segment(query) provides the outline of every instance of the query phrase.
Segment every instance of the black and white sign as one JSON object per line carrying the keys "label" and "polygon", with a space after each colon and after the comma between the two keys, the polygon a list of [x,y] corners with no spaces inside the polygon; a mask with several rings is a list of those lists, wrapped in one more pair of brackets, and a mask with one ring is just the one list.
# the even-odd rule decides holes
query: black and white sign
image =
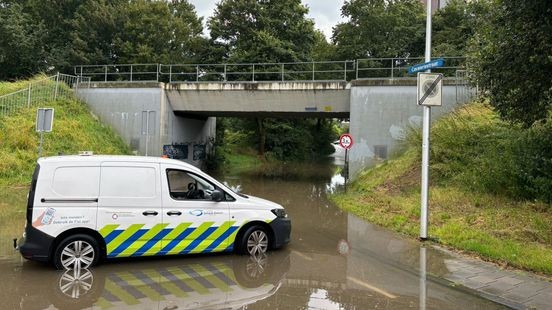
{"label": "black and white sign", "polygon": [[425,73],[419,72],[417,78],[417,105],[434,106],[442,106],[442,93],[443,75],[438,73]]}

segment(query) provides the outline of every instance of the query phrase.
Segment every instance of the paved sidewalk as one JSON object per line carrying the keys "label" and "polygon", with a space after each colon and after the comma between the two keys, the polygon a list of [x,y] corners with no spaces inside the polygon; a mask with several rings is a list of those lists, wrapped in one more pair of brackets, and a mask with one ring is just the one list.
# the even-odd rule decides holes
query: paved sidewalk
{"label": "paved sidewalk", "polygon": [[439,247],[435,247],[450,254],[452,258],[444,260],[449,272],[441,276],[445,279],[474,290],[478,291],[482,296],[514,308],[527,309],[552,309],[552,283],[543,278],[527,273],[528,272],[504,270],[493,264],[478,260],[464,257]]}

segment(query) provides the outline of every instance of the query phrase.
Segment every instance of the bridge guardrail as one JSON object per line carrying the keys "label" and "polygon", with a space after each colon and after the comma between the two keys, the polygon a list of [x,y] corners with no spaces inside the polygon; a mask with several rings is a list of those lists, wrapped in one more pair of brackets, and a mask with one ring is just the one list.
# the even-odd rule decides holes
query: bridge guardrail
{"label": "bridge guardrail", "polygon": [[[374,58],[358,59],[356,62],[356,79],[385,78],[391,78],[416,77],[408,74],[409,67],[416,64],[425,62],[423,57],[395,58]],[[433,57],[434,59],[441,58],[445,59],[445,66],[443,67],[432,69],[432,72],[442,73],[447,77],[456,77],[456,70],[465,70],[465,57]]]}
{"label": "bridge guardrail", "polygon": [[[324,61],[269,63],[246,63],[196,64],[120,64],[98,65],[79,65],[74,67],[74,75],[89,77],[94,81],[103,82],[165,82],[169,83],[184,82],[253,82],[276,81],[282,82],[295,81],[348,81],[354,79],[391,78],[413,77],[408,75],[408,68],[414,64],[423,62],[423,57],[409,57],[407,58],[368,58],[348,61]],[[449,77],[456,77],[456,70],[464,70],[465,57],[437,57],[445,59],[446,66],[432,70],[442,73]]]}

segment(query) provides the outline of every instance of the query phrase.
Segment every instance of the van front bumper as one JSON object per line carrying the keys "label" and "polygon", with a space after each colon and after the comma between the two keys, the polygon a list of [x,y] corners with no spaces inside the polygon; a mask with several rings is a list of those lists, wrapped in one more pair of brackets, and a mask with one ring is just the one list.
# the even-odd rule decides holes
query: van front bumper
{"label": "van front bumper", "polygon": [[277,218],[269,224],[274,232],[274,237],[273,248],[276,249],[282,247],[290,242],[291,236],[291,220],[288,218]]}
{"label": "van front bumper", "polygon": [[35,228],[28,224],[25,230],[25,236],[19,240],[18,245],[18,249],[21,254],[24,258],[29,260],[46,262],[49,260],[50,248],[54,240],[54,238]]}

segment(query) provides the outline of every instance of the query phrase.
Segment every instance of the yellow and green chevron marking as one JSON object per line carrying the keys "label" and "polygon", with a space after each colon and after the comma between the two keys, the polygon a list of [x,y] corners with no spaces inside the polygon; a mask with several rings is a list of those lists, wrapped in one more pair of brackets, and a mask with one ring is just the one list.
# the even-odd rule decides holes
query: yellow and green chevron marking
{"label": "yellow and green chevron marking", "polygon": [[233,248],[233,243],[239,226],[234,226],[235,221],[227,221],[218,226],[214,226],[215,222],[205,222],[196,227],[191,227],[192,223],[182,223],[173,228],[167,228],[168,224],[158,224],[150,228],[143,228],[144,224],[133,224],[121,230],[119,224],[113,224],[107,225],[100,229],[100,233],[104,238],[106,245],[108,257],[150,256],[161,255],[231,251]]}

